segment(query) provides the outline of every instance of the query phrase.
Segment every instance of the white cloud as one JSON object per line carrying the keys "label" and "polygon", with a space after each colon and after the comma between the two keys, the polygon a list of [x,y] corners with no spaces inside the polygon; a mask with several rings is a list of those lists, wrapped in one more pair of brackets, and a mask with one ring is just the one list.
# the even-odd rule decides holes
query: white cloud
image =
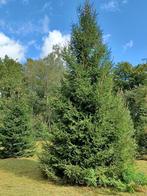
{"label": "white cloud", "polygon": [[45,11],[47,9],[51,11],[52,11],[52,5],[50,0],[49,2],[45,2],[41,10],[41,11]]}
{"label": "white cloud", "polygon": [[50,20],[48,16],[46,15],[44,15],[44,17],[37,21],[33,21],[33,19],[31,22],[31,20],[21,24],[18,24],[14,22],[14,23],[12,22],[10,23],[0,19],[0,29],[1,29],[0,31],[6,31],[14,35],[20,35],[21,37],[24,36],[32,34],[45,34],[49,32],[49,26]]}
{"label": "white cloud", "polygon": [[8,57],[9,55],[9,57],[19,61],[24,61],[25,59],[25,47],[24,47],[18,42],[10,38],[4,34],[2,33],[0,33],[0,58],[4,58],[6,54]]}
{"label": "white cloud", "polygon": [[105,3],[100,7],[105,10],[114,11],[118,9],[118,2],[114,0],[112,0],[110,1]]}
{"label": "white cloud", "polygon": [[50,18],[46,14],[41,18],[39,18],[41,19],[37,21],[33,20],[34,19],[21,23],[19,23],[19,24],[14,21],[11,22],[11,24],[8,20],[7,23],[4,19],[0,19],[0,32],[7,32],[11,33],[11,34],[16,36],[17,35],[22,36],[20,37],[32,34],[34,35],[35,34],[45,34],[49,32],[49,30]]}
{"label": "white cloud", "polygon": [[48,16],[46,15],[45,15],[43,20],[42,21],[42,29],[44,33],[50,32],[49,31],[49,23],[50,21]]}
{"label": "white cloud", "polygon": [[128,41],[124,46],[123,45],[124,51],[125,51],[130,48],[133,48],[134,44],[133,40]]}
{"label": "white cloud", "polygon": [[8,0],[0,0],[0,4],[6,4]]}
{"label": "white cloud", "polygon": [[30,40],[27,45],[28,47],[31,46],[35,45],[36,43],[36,41],[34,40]]}
{"label": "white cloud", "polygon": [[61,47],[63,47],[67,45],[70,39],[70,35],[66,34],[68,35],[63,35],[60,31],[56,30],[52,31],[50,31],[48,35],[44,40],[44,41],[41,51],[41,56],[42,58],[45,57],[53,51],[53,46],[58,45]]}
{"label": "white cloud", "polygon": [[0,20],[0,27],[3,28],[6,26],[5,21],[1,19]]}
{"label": "white cloud", "polygon": [[110,40],[111,36],[111,34],[104,34],[103,37],[103,42],[106,43]]}
{"label": "white cloud", "polygon": [[37,29],[37,26],[36,26],[30,21],[27,22],[20,26],[13,26],[9,25],[11,26],[8,25],[8,29],[11,33],[20,35],[24,35],[35,32],[39,29]]}
{"label": "white cloud", "polygon": [[35,49],[40,50],[40,46],[36,43],[36,40],[30,40],[27,44],[27,49],[31,48],[29,47],[34,47]]}
{"label": "white cloud", "polygon": [[111,11],[119,11],[121,6],[128,3],[128,0],[105,0],[105,3],[102,4],[101,7],[102,10]]}

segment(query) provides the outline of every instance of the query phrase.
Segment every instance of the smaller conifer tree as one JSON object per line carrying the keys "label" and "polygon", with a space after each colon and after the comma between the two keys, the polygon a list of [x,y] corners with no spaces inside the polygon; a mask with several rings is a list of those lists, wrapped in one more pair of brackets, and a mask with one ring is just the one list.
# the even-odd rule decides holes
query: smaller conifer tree
{"label": "smaller conifer tree", "polygon": [[10,104],[6,114],[4,118],[3,125],[0,129],[0,158],[20,157],[25,156],[29,156],[33,154],[33,137],[32,132],[29,112],[25,103],[25,102],[19,100],[15,100],[14,102]]}

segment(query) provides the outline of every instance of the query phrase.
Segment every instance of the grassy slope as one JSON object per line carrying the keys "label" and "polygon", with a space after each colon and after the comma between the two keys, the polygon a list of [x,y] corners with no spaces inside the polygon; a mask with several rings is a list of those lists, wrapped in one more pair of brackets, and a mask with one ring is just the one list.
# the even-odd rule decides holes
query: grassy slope
{"label": "grassy slope", "polygon": [[[112,191],[108,189],[93,188],[85,187],[76,187],[57,185],[50,183],[42,177],[37,160],[35,159],[29,159],[23,158],[25,159],[10,159],[0,160],[0,196],[54,196],[88,196],[109,195],[122,195],[126,196],[130,194],[126,193],[117,193]],[[146,173],[147,173],[147,161],[138,161],[137,163],[139,168]],[[144,187],[139,193],[132,194],[135,195],[147,195],[147,191]]]}

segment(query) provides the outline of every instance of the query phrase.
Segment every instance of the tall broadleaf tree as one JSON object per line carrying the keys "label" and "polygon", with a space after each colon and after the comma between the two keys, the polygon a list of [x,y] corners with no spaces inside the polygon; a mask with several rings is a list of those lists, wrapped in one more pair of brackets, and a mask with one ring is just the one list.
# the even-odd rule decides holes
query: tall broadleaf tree
{"label": "tall broadleaf tree", "polygon": [[55,45],[53,52],[49,54],[46,58],[39,60],[33,60],[29,59],[24,67],[25,67],[25,79],[27,88],[29,91],[29,100],[31,107],[32,105],[33,117],[33,127],[35,135],[36,135],[37,139],[41,139],[47,136],[48,131],[49,132],[52,119],[52,113],[50,105],[50,98],[54,95],[54,91],[60,86],[60,82],[63,76],[64,70],[63,61],[61,57],[60,47],[56,46]]}
{"label": "tall broadleaf tree", "polygon": [[68,183],[90,185],[116,185],[118,181],[125,182],[124,176],[126,169],[133,161],[135,145],[133,138],[134,131],[130,115],[122,100],[120,95],[113,95],[113,80],[111,72],[111,62],[109,59],[109,54],[106,46],[104,45],[102,37],[102,32],[97,24],[96,16],[96,12],[91,6],[88,0],[86,1],[84,6],[79,10],[79,23],[73,26],[71,40],[69,47],[64,50],[63,56],[66,63],[67,72],[57,95],[53,100],[53,109],[55,114],[55,118],[52,127],[52,134],[51,141],[44,146],[44,151],[41,157],[41,165],[44,172],[51,180],[63,180]]}

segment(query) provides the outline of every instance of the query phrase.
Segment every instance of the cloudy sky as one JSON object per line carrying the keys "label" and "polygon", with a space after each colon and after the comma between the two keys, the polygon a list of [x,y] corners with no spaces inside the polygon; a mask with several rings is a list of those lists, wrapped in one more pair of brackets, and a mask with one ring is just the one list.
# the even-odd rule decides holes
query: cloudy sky
{"label": "cloudy sky", "polygon": [[[46,57],[52,50],[52,46],[55,44],[65,45],[70,38],[71,28],[72,24],[77,21],[77,14],[76,16],[77,7],[85,1],[83,0],[13,0],[0,0],[0,57],[4,57],[6,54],[12,58],[17,59],[21,62],[25,62],[26,57],[36,59]],[[147,0],[91,0],[98,13],[98,23],[100,24],[104,34],[104,40],[108,45],[111,50],[111,56],[114,62],[124,61],[128,61],[134,64],[142,63],[142,58],[146,58],[147,56]]]}

